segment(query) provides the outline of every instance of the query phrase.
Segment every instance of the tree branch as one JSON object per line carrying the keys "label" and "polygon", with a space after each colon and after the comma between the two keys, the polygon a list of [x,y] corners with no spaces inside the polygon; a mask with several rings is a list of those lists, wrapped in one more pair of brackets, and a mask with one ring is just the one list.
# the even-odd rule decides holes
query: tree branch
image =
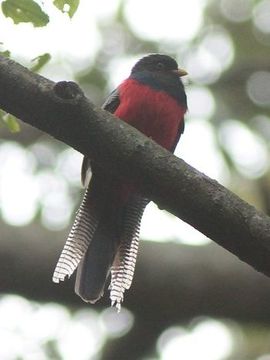
{"label": "tree branch", "polygon": [[97,108],[86,98],[78,86],[72,82],[63,82],[55,83],[30,71],[13,61],[6,58],[0,57],[0,108],[12,114],[31,125],[38,128],[86,155],[105,168],[110,173],[134,182],[139,190],[146,196],[154,201],[160,206],[182,219],[231,252],[258,270],[270,276],[270,219],[264,214],[258,211],[225,188],[168,152],[136,130],[122,121],[117,120],[112,114]]}

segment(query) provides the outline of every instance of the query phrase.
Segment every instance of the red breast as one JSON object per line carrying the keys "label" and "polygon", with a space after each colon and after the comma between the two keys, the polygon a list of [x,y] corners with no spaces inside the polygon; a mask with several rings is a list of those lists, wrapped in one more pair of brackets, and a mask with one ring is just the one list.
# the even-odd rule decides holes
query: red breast
{"label": "red breast", "polygon": [[129,78],[122,83],[119,87],[120,104],[115,113],[115,115],[130,124],[165,148],[171,150],[175,142],[180,124],[186,111],[185,107],[180,105],[174,98],[165,92],[154,89],[147,85],[143,84],[136,80]]}

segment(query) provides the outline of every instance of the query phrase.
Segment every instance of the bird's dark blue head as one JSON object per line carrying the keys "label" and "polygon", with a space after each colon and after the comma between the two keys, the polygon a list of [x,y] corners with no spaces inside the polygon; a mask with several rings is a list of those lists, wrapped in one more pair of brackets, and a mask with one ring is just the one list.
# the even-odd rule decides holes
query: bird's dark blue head
{"label": "bird's dark blue head", "polygon": [[152,54],[142,58],[136,63],[132,69],[130,77],[142,83],[151,87],[156,90],[165,92],[176,99],[180,104],[186,105],[186,96],[182,82],[180,78],[182,76],[187,75],[187,72],[183,70],[178,68],[178,64],[174,59],[167,55],[159,54]]}

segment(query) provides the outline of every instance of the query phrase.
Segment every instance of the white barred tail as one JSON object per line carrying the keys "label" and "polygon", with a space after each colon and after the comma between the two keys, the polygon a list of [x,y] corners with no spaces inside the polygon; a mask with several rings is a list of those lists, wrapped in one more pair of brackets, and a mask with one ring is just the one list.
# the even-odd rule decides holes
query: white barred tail
{"label": "white barred tail", "polygon": [[86,252],[89,245],[92,239],[98,223],[98,219],[95,215],[95,213],[91,207],[90,195],[87,188],[83,200],[77,213],[76,218],[58,261],[53,276],[53,282],[58,283],[65,280],[66,276],[69,278],[76,269],[80,261]]}
{"label": "white barred tail", "polygon": [[125,214],[124,225],[123,231],[120,242],[120,246],[112,267],[111,272],[110,297],[112,306],[116,306],[117,310],[120,311],[124,296],[124,291],[130,288],[133,278],[136,262],[138,251],[139,240],[140,224],[143,213],[148,200],[137,197],[133,198],[127,206]]}

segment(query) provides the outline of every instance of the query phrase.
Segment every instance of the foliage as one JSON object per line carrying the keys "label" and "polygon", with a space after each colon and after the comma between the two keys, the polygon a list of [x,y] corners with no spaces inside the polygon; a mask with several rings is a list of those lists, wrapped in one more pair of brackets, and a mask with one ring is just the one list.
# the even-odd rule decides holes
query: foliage
{"label": "foliage", "polygon": [[54,4],[58,9],[64,13],[68,13],[69,17],[72,18],[76,11],[79,5],[79,0],[54,0]]}
{"label": "foliage", "polygon": [[32,0],[6,0],[2,2],[2,9],[3,13],[6,17],[10,17],[16,25],[23,22],[30,22],[36,27],[41,27],[47,25],[49,19],[48,15],[44,12],[38,4]]}
{"label": "foliage", "polygon": [[3,50],[5,51],[0,51],[0,55],[6,57],[10,57],[10,51],[8,50]]}
{"label": "foliage", "polygon": [[0,126],[3,125],[4,125],[8,128],[11,133],[16,133],[20,131],[20,126],[17,119],[12,115],[10,114],[5,113],[4,111],[0,110]]}
{"label": "foliage", "polygon": [[40,55],[32,60],[35,64],[30,67],[30,70],[34,72],[39,72],[42,68],[43,67],[50,61],[51,57],[52,56],[48,53],[47,53]]}
{"label": "foliage", "polygon": [[[33,0],[4,0],[1,5],[2,11],[5,16],[9,17],[13,20],[14,24],[25,23],[31,23],[35,27],[42,27],[47,25],[50,21],[49,17],[39,4]],[[54,0],[54,4],[56,8],[63,12],[68,14],[71,19],[73,17],[79,5],[79,0]]]}

